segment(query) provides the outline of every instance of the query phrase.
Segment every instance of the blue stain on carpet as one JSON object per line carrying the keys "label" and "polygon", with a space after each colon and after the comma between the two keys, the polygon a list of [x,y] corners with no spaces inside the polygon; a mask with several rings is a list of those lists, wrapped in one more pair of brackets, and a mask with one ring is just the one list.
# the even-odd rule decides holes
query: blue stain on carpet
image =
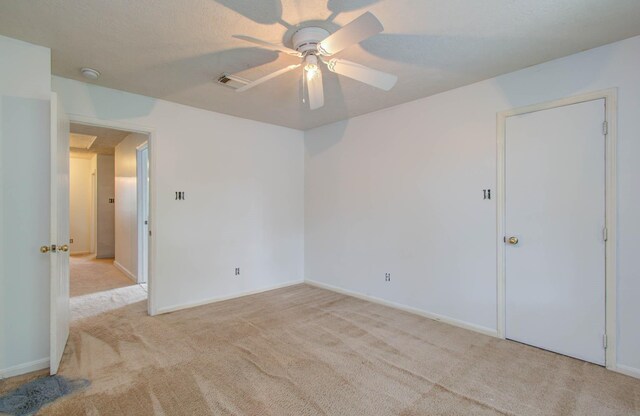
{"label": "blue stain on carpet", "polygon": [[42,406],[86,386],[91,383],[87,380],[70,380],[58,375],[42,378],[26,383],[13,391],[0,397],[0,413],[4,413],[17,416],[26,416],[35,414]]}

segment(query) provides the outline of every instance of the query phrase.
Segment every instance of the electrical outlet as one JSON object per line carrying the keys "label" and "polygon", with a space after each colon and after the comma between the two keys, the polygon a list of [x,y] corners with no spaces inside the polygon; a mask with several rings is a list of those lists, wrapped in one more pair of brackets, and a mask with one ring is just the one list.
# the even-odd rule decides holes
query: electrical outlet
{"label": "electrical outlet", "polygon": [[385,280],[386,282],[390,282],[391,278],[391,274],[389,273],[385,273]]}
{"label": "electrical outlet", "polygon": [[240,268],[238,267],[236,268],[235,269],[235,276],[241,275],[240,274]]}

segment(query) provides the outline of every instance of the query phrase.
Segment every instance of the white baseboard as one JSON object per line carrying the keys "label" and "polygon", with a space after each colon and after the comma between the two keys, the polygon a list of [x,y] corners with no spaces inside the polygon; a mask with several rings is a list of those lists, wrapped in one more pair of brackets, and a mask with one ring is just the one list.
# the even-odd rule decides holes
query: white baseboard
{"label": "white baseboard", "polygon": [[84,255],[88,255],[92,253],[89,251],[72,251],[71,250],[70,255],[75,256]]}
{"label": "white baseboard", "polygon": [[122,272],[128,277],[135,283],[137,283],[137,276],[135,275],[126,268],[116,261],[114,260],[113,264],[116,268]]}
{"label": "white baseboard", "polygon": [[494,337],[498,337],[497,330],[451,318],[408,306],[389,301],[379,298],[367,295],[311,280],[305,280],[305,283],[314,286],[339,293],[386,306],[401,310],[458,327],[470,330]]}
{"label": "white baseboard", "polygon": [[3,379],[24,374],[44,369],[49,368],[50,362],[49,357],[21,364],[4,369],[0,369],[0,379]]}
{"label": "white baseboard", "polygon": [[156,314],[162,314],[190,308],[223,301],[261,293],[286,287],[305,283],[303,280],[295,280],[297,281],[292,281],[251,291],[247,291],[225,296],[210,298],[194,302],[190,302],[156,309]]}
{"label": "white baseboard", "polygon": [[611,368],[611,370],[628,376],[640,379],[640,369],[619,364],[614,367],[616,368]]}

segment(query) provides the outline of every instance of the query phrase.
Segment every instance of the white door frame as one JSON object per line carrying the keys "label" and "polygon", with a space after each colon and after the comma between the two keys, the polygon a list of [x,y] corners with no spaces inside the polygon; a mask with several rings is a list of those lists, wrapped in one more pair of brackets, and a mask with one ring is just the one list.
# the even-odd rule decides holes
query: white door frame
{"label": "white door frame", "polygon": [[[145,223],[144,206],[148,201],[144,191],[147,186],[144,182],[147,178],[147,170],[142,161],[142,152],[147,150],[147,161],[149,157],[148,148],[148,141],[136,147],[136,185],[137,202],[136,206],[137,214],[137,244],[138,248],[137,253],[137,273],[138,283],[141,283],[141,277],[145,275],[145,270],[143,262],[141,261],[144,257],[143,253],[147,248],[147,260],[148,258],[148,244],[149,238],[148,233],[145,233]],[[147,244],[145,247],[144,240],[147,239]],[[148,263],[147,265],[147,278],[148,280]]]}
{"label": "white door frame", "polygon": [[605,327],[607,339],[607,345],[605,357],[606,367],[611,370],[616,370],[616,336],[617,332],[616,317],[616,206],[616,174],[617,108],[617,89],[614,88],[562,99],[504,111],[497,114],[497,217],[497,299],[498,303],[497,314],[497,333],[499,338],[505,339],[506,313],[506,263],[506,245],[503,240],[505,236],[506,190],[506,151],[505,147],[506,139],[506,121],[508,117],[570,105],[600,99],[605,99],[605,119],[608,125],[605,152],[606,157],[605,180],[605,222],[608,233],[608,237],[605,243],[605,314]]}
{"label": "white door frame", "polygon": [[[91,237],[90,246],[90,254],[95,255],[97,252],[97,169],[92,168],[91,177],[91,226],[90,233]],[[98,157],[95,154],[93,157],[94,158]]]}
{"label": "white door frame", "polygon": [[[147,135],[149,166],[149,229],[152,237],[157,235],[154,217],[156,210],[156,199],[155,177],[156,155],[153,149],[155,134],[155,128],[133,124],[118,120],[107,120],[75,114],[68,114],[69,118],[71,122],[91,126],[112,128]],[[155,260],[156,260],[154,239],[149,237],[148,252],[148,276],[147,285],[148,293],[147,308],[148,314],[152,316],[157,314],[157,306],[154,285]]]}

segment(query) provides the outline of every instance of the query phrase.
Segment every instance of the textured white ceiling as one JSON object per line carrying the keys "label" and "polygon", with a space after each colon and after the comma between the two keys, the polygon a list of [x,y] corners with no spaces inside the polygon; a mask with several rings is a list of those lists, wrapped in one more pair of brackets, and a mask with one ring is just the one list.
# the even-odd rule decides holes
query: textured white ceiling
{"label": "textured white ceiling", "polygon": [[[78,70],[86,65],[101,70],[102,76],[97,84],[242,117],[302,129],[306,129],[402,103],[591,48],[640,34],[640,0],[107,0],[0,0],[0,34],[52,48],[53,74],[83,81]],[[295,71],[241,94],[212,82],[223,72],[237,73],[251,80],[296,62],[295,58],[260,49],[231,37],[235,34],[243,34],[274,42],[287,42],[297,26],[317,23],[333,32],[367,10],[373,12],[385,26],[385,32],[340,53],[341,57],[399,75],[398,84],[388,93],[325,71],[325,107],[311,112],[301,102],[300,73]]]}
{"label": "textured white ceiling", "polygon": [[79,134],[93,136],[97,137],[89,149],[72,148],[71,150],[75,153],[94,153],[106,155],[113,155],[115,152],[115,147],[127,137],[131,133],[125,131],[108,128],[71,123],[70,126],[70,132],[73,134]]}

